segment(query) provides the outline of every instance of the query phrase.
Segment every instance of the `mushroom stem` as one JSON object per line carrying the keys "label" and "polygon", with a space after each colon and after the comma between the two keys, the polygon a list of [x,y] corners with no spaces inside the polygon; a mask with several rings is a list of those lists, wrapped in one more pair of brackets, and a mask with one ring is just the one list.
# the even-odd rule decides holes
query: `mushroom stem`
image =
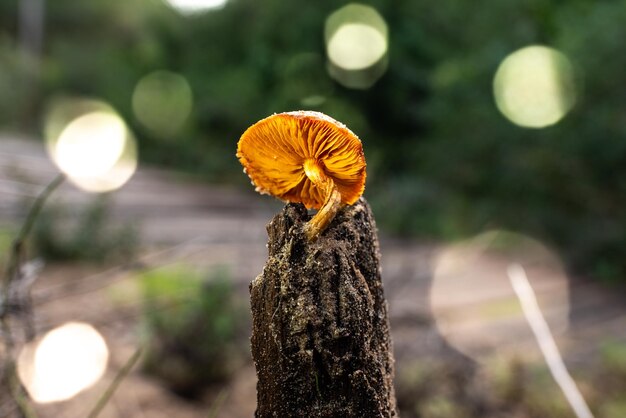
{"label": "mushroom stem", "polygon": [[330,223],[334,218],[341,205],[341,195],[335,183],[324,171],[322,166],[315,159],[307,159],[304,163],[304,170],[306,175],[312,183],[320,189],[324,195],[324,202],[318,211],[304,227],[304,231],[309,241],[314,241],[318,236]]}

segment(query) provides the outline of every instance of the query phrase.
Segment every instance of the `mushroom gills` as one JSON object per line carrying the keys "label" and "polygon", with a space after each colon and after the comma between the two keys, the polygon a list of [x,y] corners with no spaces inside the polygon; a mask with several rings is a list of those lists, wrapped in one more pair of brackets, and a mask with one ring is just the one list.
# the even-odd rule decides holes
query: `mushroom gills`
{"label": "mushroom gills", "polygon": [[318,211],[304,227],[305,234],[310,241],[314,241],[324,230],[334,218],[341,205],[341,194],[332,178],[326,175],[322,166],[316,159],[306,159],[303,166],[307,178],[317,187],[318,187],[324,196],[324,202]]}

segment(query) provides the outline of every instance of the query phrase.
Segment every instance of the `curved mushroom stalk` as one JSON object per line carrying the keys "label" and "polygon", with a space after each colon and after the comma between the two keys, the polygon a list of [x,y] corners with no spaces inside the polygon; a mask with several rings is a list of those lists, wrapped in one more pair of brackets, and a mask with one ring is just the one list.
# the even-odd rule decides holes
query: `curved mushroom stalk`
{"label": "curved mushroom stalk", "polygon": [[315,159],[307,159],[304,163],[304,170],[306,175],[312,183],[318,187],[324,193],[324,203],[310,221],[304,226],[304,231],[309,241],[314,241],[319,235],[330,223],[334,218],[341,205],[341,194],[334,181],[330,177],[326,175],[321,165]]}

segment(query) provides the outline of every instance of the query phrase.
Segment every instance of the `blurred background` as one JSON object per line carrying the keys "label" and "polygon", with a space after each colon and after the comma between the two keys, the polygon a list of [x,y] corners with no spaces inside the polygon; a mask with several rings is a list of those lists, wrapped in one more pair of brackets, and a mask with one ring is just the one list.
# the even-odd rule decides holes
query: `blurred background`
{"label": "blurred background", "polygon": [[[423,2],[408,0],[363,2],[250,0],[1,0],[0,5],[0,263],[6,272],[0,307],[5,379],[14,361],[33,410],[42,417],[84,417],[125,367],[134,366],[102,411],[102,417],[250,417],[255,409],[255,375],[249,352],[248,282],[261,272],[267,254],[265,225],[283,204],[255,193],[235,156],[237,140],[248,126],[272,113],[303,109],[320,111],[346,124],[363,141],[368,167],[366,192],[380,228],[383,278],[389,303],[396,361],[396,392],[402,417],[571,417],[573,413],[548,369],[511,282],[511,265],[522,265],[574,380],[597,417],[626,417],[626,94],[626,2],[622,0]],[[19,235],[29,211],[47,186],[51,193],[16,258],[10,242]],[[0,395],[0,417],[20,413],[20,405],[8,391]],[[143,348],[137,365],[129,362],[138,347]]]}

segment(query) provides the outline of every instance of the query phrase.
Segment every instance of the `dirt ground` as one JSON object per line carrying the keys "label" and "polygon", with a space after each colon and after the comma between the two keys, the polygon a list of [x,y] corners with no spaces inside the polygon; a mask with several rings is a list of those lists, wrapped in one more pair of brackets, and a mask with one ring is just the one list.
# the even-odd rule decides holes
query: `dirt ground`
{"label": "dirt ground", "polygon": [[[381,234],[383,280],[388,301],[397,372],[401,372],[415,362],[437,359],[460,359],[481,366],[486,358],[493,355],[520,355],[532,361],[540,361],[541,357],[506,277],[506,267],[513,262],[523,263],[548,321],[556,335],[558,344],[571,371],[593,366],[602,343],[608,340],[626,342],[626,306],[616,292],[580,278],[568,276],[554,255],[538,243],[536,251],[523,246],[517,254],[488,251],[483,237],[470,242],[451,245],[399,239]],[[109,196],[112,224],[130,223],[138,230],[141,244],[137,265],[144,269],[183,263],[208,271],[218,266],[227,266],[242,302],[248,300],[248,283],[261,272],[267,254],[265,225],[282,205],[268,197],[255,194],[252,189],[243,191],[196,182],[174,173],[150,168],[141,168],[127,185]],[[138,321],[140,310],[136,268],[113,265],[46,264],[33,291],[37,329],[39,334],[68,321],[87,321],[101,332],[108,344],[111,358],[103,380],[69,401],[36,406],[40,417],[83,417],[138,346]],[[156,381],[135,370],[127,377],[100,416],[108,418],[207,417],[213,405],[216,417],[229,418],[252,417],[255,407],[255,372],[250,358],[226,387],[210,389],[200,400],[191,402],[171,394]],[[34,197],[56,174],[56,169],[48,159],[40,142],[0,136],[0,230],[13,230],[23,217],[23,203]],[[49,204],[60,204],[77,213],[95,198],[65,183],[55,194]],[[127,302],[120,304],[115,298],[122,293]]]}

